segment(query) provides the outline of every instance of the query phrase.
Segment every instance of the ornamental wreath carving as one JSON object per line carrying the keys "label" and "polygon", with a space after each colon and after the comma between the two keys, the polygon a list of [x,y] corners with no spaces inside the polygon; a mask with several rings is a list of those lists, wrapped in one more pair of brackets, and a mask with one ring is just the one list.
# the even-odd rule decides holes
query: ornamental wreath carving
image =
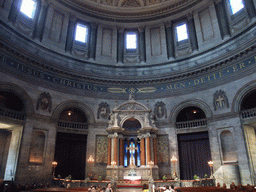
{"label": "ornamental wreath carving", "polygon": [[110,114],[110,109],[109,105],[105,102],[103,102],[99,104],[99,106],[97,114],[97,118],[100,119],[100,118],[104,119],[108,119]]}
{"label": "ornamental wreath carving", "polygon": [[167,118],[167,111],[164,103],[161,101],[162,102],[157,102],[155,105],[154,112],[153,112],[155,120],[156,118],[160,119],[164,117]]}
{"label": "ornamental wreath carving", "polygon": [[224,91],[220,90],[217,90],[214,95],[213,98],[213,104],[215,112],[218,108],[222,108],[226,107],[229,108],[229,104],[228,99]]}
{"label": "ornamental wreath carving", "polygon": [[38,99],[37,102],[36,110],[39,110],[40,107],[42,110],[47,110],[48,108],[48,112],[51,112],[52,104],[52,98],[49,93],[44,92],[40,94]]}

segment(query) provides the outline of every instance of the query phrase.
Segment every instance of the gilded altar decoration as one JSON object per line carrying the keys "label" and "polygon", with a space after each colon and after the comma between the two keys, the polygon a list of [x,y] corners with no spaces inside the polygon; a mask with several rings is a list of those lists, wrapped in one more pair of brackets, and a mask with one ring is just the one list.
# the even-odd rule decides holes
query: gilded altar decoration
{"label": "gilded altar decoration", "polygon": [[214,95],[213,98],[213,102],[214,110],[216,111],[217,109],[224,108],[224,107],[229,108],[229,104],[228,99],[225,92],[221,90],[217,90]]}
{"label": "gilded altar decoration", "polygon": [[50,94],[45,92],[44,92],[40,94],[38,99],[37,101],[37,105],[36,109],[39,110],[40,107],[43,110],[48,110],[48,112],[51,112],[52,103]]}

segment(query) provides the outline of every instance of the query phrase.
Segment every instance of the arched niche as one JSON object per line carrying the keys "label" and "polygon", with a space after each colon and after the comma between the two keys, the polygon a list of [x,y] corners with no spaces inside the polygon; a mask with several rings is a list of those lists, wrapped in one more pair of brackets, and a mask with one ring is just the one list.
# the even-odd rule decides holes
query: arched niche
{"label": "arched niche", "polygon": [[0,82],[0,91],[3,92],[11,93],[15,95],[20,98],[23,103],[24,107],[24,111],[27,115],[29,114],[33,114],[34,112],[34,107],[33,102],[31,98],[28,94],[27,92],[17,85],[10,83]]}
{"label": "arched niche", "polygon": [[136,120],[138,119],[132,118],[127,119],[123,124],[122,127],[123,128],[130,131],[135,131],[140,129],[141,128],[141,124],[140,121]]}
{"label": "arched niche", "polygon": [[212,116],[212,111],[209,106],[205,103],[199,100],[188,100],[183,102],[182,102],[176,105],[176,107],[174,107],[170,114],[170,121],[172,122],[176,122],[177,117],[178,115],[184,108],[189,107],[196,107],[200,109],[204,112],[206,118],[211,118]]}
{"label": "arched niche", "polygon": [[73,122],[81,122],[85,123],[89,120],[87,120],[87,116],[85,114],[81,109],[73,107],[69,107],[65,109],[60,113],[59,120],[61,120]]}
{"label": "arched niche", "polygon": [[36,164],[40,164],[44,163],[44,157],[45,145],[46,137],[45,133],[41,131],[33,130],[33,131],[31,139],[30,150],[29,159],[29,163]]}
{"label": "arched niche", "polygon": [[190,106],[186,107],[179,112],[176,119],[176,122],[191,121],[193,120],[204,119],[206,118],[204,111],[198,107],[193,106]]}
{"label": "arched niche", "polygon": [[237,112],[241,111],[241,105],[243,100],[246,99],[246,96],[251,93],[255,90],[256,90],[256,80],[252,81],[246,84],[241,88],[239,89],[234,97],[232,104],[232,112]]}
{"label": "arched niche", "polygon": [[237,162],[236,148],[234,144],[234,141],[232,133],[230,130],[224,130],[220,133],[220,137],[221,145],[222,155],[223,163]]}
{"label": "arched niche", "polygon": [[95,122],[95,118],[93,112],[90,108],[90,107],[83,103],[82,103],[75,101],[67,101],[58,105],[54,110],[52,115],[54,119],[59,119],[61,113],[67,109],[75,108],[80,110],[84,113],[87,118],[87,122],[91,124]]}
{"label": "arched niche", "polygon": [[245,110],[249,109],[256,108],[256,86],[255,89],[251,91],[244,96],[240,106],[241,110]]}

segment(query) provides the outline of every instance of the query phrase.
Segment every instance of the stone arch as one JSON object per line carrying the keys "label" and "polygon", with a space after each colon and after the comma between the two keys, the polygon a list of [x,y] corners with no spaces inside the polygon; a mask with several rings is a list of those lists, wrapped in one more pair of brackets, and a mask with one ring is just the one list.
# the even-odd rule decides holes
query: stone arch
{"label": "stone arch", "polygon": [[245,96],[250,92],[256,89],[256,80],[255,80],[253,81],[252,81],[246,84],[241,88],[239,89],[234,97],[233,101],[232,102],[232,106],[231,111],[237,113],[235,112],[239,112],[241,109],[241,104]]}
{"label": "stone arch", "polygon": [[199,100],[186,100],[188,101],[184,101],[176,105],[170,113],[170,121],[172,122],[176,122],[176,119],[180,111],[185,108],[190,106],[194,106],[199,108],[203,110],[205,114],[206,118],[211,118],[212,116],[212,111],[209,106],[205,103]]}
{"label": "stone arch", "polygon": [[125,122],[126,121],[132,118],[133,118],[139,121],[141,125],[141,129],[142,128],[144,127],[144,123],[142,122],[144,122],[140,117],[132,115],[128,115],[130,116],[125,116],[125,117],[121,119],[120,123],[120,127],[123,127],[123,125]]}
{"label": "stone arch", "polygon": [[95,122],[95,118],[92,110],[90,107],[83,103],[81,103],[77,101],[67,101],[63,102],[57,106],[54,110],[52,115],[54,119],[58,119],[61,112],[67,108],[72,107],[78,108],[84,112],[88,119],[88,123],[91,124]]}
{"label": "stone arch", "polygon": [[24,101],[25,107],[25,111],[27,115],[32,114],[34,114],[34,108],[33,101],[29,95],[24,89],[17,85],[12,83],[0,82],[0,90],[3,91],[11,91],[15,93],[19,96],[20,96],[23,101]]}

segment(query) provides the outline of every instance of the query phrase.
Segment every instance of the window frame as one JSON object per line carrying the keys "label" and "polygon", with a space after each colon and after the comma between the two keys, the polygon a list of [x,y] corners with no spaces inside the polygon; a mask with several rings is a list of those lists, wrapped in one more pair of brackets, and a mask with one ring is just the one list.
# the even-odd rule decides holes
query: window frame
{"label": "window frame", "polygon": [[[137,30],[128,30],[124,32],[124,46],[125,54],[138,54],[139,50],[139,34]],[[135,34],[136,36],[136,48],[134,49],[128,49],[127,46],[127,35],[129,34]]]}
{"label": "window frame", "polygon": [[238,11],[235,13],[233,13],[231,2],[231,0],[227,0],[227,4],[229,8],[230,15],[232,16],[240,13],[241,12],[243,12],[241,11],[245,9],[245,4],[244,6],[243,0],[241,0],[243,4],[243,8],[242,8]]}
{"label": "window frame", "polygon": [[[174,28],[173,26],[174,32],[174,37],[176,46],[179,47],[184,45],[185,46],[190,44],[190,41],[189,40],[190,38],[188,26],[188,23],[186,19],[184,19],[178,22],[174,23]],[[187,36],[188,38],[180,41],[178,41],[178,34],[177,27],[182,25],[185,24],[186,26],[187,32]]]}
{"label": "window frame", "polygon": [[30,17],[25,13],[21,11],[22,5],[22,4],[24,0],[20,0],[19,10],[20,14],[21,17],[25,19],[32,20],[34,20],[36,17],[38,13],[37,12],[40,5],[39,6],[40,2],[37,0],[30,0],[34,2],[35,2],[36,5],[34,11],[33,9],[32,17]]}
{"label": "window frame", "polygon": [[[80,20],[76,20],[73,27],[73,48],[76,48],[82,50],[87,50],[89,49],[90,35],[91,27],[90,29],[90,24],[84,21]],[[76,29],[77,25],[81,25],[86,27],[87,29],[87,37],[85,39],[87,40],[84,42],[82,42],[75,39],[76,35]]]}
{"label": "window frame", "polygon": [[[88,25],[85,24],[81,22],[77,22],[75,23],[74,36],[74,41],[78,43],[79,44],[87,44],[89,40],[89,29]],[[86,28],[86,32],[88,33],[86,33],[84,39],[85,37],[85,42],[78,40],[76,40],[77,30],[77,26],[82,26]]]}

